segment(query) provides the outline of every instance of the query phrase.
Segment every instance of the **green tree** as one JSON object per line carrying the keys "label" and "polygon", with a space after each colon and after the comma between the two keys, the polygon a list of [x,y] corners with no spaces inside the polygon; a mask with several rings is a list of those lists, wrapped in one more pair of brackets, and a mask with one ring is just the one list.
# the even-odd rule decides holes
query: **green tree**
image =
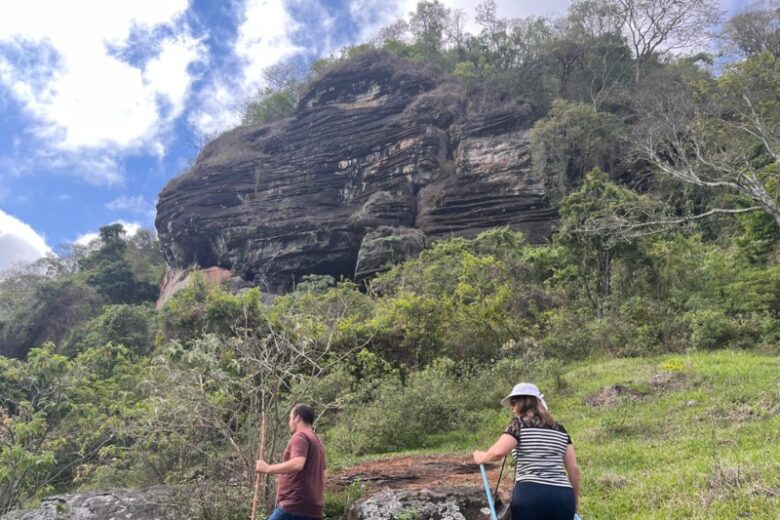
{"label": "green tree", "polygon": [[612,268],[614,260],[620,255],[627,255],[636,251],[637,240],[645,233],[644,223],[662,220],[658,204],[646,197],[613,183],[603,171],[596,169],[589,172],[582,186],[576,191],[563,198],[560,209],[561,220],[557,240],[566,247],[579,271],[584,287],[591,302],[600,315],[611,292]]}
{"label": "green tree", "polygon": [[76,277],[65,277],[58,279],[44,282],[34,290],[33,295],[28,302],[19,305],[0,333],[0,354],[23,359],[31,348],[41,346],[47,342],[62,343],[71,333],[73,329],[97,313],[101,303],[101,299],[94,289]]}
{"label": "green tree", "polygon": [[126,303],[133,304],[154,300],[158,295],[159,291],[156,284],[138,279],[133,271],[130,263],[126,257],[128,246],[124,238],[125,232],[122,224],[114,224],[100,228],[101,247],[92,254],[79,259],[79,267],[86,272],[87,283],[95,288],[108,302],[118,304]]}
{"label": "green tree", "polygon": [[780,58],[780,3],[776,0],[764,0],[752,3],[745,9],[731,17],[724,25],[721,36],[725,42],[728,50],[734,51],[747,58],[767,51]]}
{"label": "green tree", "polygon": [[133,272],[138,280],[152,284],[159,285],[164,275],[166,268],[166,264],[161,252],[159,241],[154,233],[146,229],[138,229],[135,234],[126,240],[127,246],[125,256]]}
{"label": "green tree", "polygon": [[242,335],[245,331],[259,329],[265,322],[265,314],[259,289],[255,288],[238,295],[231,294],[218,284],[210,283],[199,272],[193,272],[187,287],[175,294],[166,304],[162,310],[158,344],[163,344],[169,340],[177,340],[185,345],[206,334],[214,334],[223,338]]}
{"label": "green tree", "polygon": [[57,486],[70,483],[78,475],[85,478],[88,465],[94,467],[104,450],[117,443],[122,424],[134,414],[129,410],[135,405],[134,392],[127,392],[137,384],[136,370],[123,362],[122,350],[115,348],[87,351],[76,360],[70,360],[53,352],[53,345],[31,350],[26,362],[0,357],[0,515],[40,494],[50,493]]}
{"label": "green tree", "polygon": [[592,105],[556,100],[549,114],[534,125],[531,136],[534,167],[556,197],[561,197],[582,181],[586,172],[594,168],[601,168],[610,172],[621,148],[621,136],[623,132],[623,124],[617,117],[609,113],[596,111]]}
{"label": "green tree", "polygon": [[69,361],[64,357],[51,354],[50,350],[35,350],[30,352],[27,363],[0,357],[0,461],[0,514],[4,514],[21,502],[47,486],[56,467],[55,450],[51,443],[58,424],[68,412],[70,405],[68,377]]}
{"label": "green tree", "polygon": [[243,109],[242,120],[242,125],[260,124],[264,124],[288,117],[294,113],[297,106],[299,96],[297,90],[297,86],[288,86],[279,90],[275,90],[269,87],[264,88],[257,93],[254,99],[248,102]]}
{"label": "green tree", "polygon": [[[263,70],[263,75],[266,85],[247,101],[243,107],[242,120],[242,125],[259,124],[266,124],[290,116],[295,112],[305,84],[305,79],[298,66],[293,61],[286,61],[270,66]],[[328,66],[328,62],[319,61],[310,68],[310,80],[319,75],[318,69]]]}
{"label": "green tree", "polygon": [[111,343],[124,346],[135,359],[151,354],[154,343],[154,309],[148,305],[124,305],[109,305],[102,308],[100,315],[92,319],[74,331],[64,344],[62,351],[70,356],[74,356],[82,351]]}
{"label": "green tree", "polygon": [[780,172],[780,105],[776,94],[780,89],[780,58],[766,52],[731,65],[718,79],[691,81],[675,85],[658,85],[639,100],[640,120],[633,128],[634,151],[638,158],[652,164],[659,173],[693,186],[739,194],[754,205],[750,208],[718,209],[719,213],[740,213],[752,210],[764,211],[780,224],[780,202],[778,198],[778,176]]}
{"label": "green tree", "polygon": [[444,38],[450,16],[450,10],[444,6],[437,0],[422,0],[417,3],[415,10],[410,13],[409,27],[413,36],[415,45],[419,47],[423,55],[431,59],[439,58],[445,42]]}
{"label": "green tree", "polygon": [[677,50],[694,48],[704,43],[710,37],[708,30],[719,22],[720,16],[716,2],[712,0],[611,0],[623,19],[623,29],[634,52],[635,62],[635,83],[639,83],[643,67],[658,56]]}
{"label": "green tree", "polygon": [[625,13],[620,4],[611,0],[575,0],[569,7],[565,20],[566,32],[581,40],[596,39],[609,35],[621,35],[625,22]]}

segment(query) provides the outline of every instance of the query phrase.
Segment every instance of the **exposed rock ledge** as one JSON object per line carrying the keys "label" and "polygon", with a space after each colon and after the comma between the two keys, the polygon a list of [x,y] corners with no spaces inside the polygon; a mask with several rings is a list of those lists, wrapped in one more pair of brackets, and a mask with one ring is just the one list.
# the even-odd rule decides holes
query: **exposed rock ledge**
{"label": "exposed rock ledge", "polygon": [[68,495],[58,495],[45,498],[37,509],[25,511],[14,511],[3,516],[1,520],[175,520],[179,518],[173,505],[174,494],[171,488],[160,486],[137,489],[123,489]]}
{"label": "exposed rock ledge", "polygon": [[[413,518],[417,520],[490,520],[489,512],[481,478],[479,467],[462,456],[425,456],[396,458],[367,462],[353,467],[332,479],[332,485],[344,485],[358,481],[367,488],[364,496],[353,504],[348,515],[348,520],[394,520],[398,518]],[[507,503],[510,496],[512,483],[506,468],[500,489],[498,508]],[[494,486],[498,478],[498,467],[490,467],[488,473],[489,482]]]}
{"label": "exposed rock ledge", "polygon": [[[332,476],[328,483],[329,488],[336,489],[357,482],[364,486],[364,495],[352,505],[348,513],[348,520],[395,520],[401,518],[420,520],[489,520],[489,513],[478,466],[470,462],[467,456],[423,456],[413,457],[388,458],[362,463]],[[58,495],[45,498],[37,509],[7,513],[1,520],[177,520],[181,517],[175,490],[169,487],[158,486],[138,489],[122,489],[66,495]],[[508,501],[512,485],[510,476],[505,472],[499,495],[499,507]],[[498,466],[488,469],[489,480],[494,487],[498,477]]]}
{"label": "exposed rock ledge", "polygon": [[484,492],[478,488],[468,487],[449,487],[451,488],[398,491],[389,491],[375,494],[356,503],[350,511],[348,520],[393,520],[400,516],[407,518],[413,517],[418,520],[486,520],[490,518],[486,505]]}

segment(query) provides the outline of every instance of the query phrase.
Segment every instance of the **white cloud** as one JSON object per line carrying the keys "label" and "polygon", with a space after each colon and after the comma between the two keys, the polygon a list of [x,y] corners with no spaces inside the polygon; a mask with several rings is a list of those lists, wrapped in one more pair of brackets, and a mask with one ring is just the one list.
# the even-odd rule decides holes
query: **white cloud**
{"label": "white cloud", "polygon": [[389,2],[382,0],[352,0],[349,5],[349,13],[356,25],[360,28],[360,32],[356,37],[355,42],[362,42],[371,40],[376,36],[381,28],[392,23],[401,18],[405,19],[410,11],[416,7],[417,0],[404,0]]}
{"label": "white cloud", "polygon": [[81,178],[92,184],[109,186],[123,184],[125,177],[125,170],[118,152],[111,149],[88,149],[77,151],[60,151],[44,149],[38,151],[30,161],[23,163],[30,172],[44,167]]}
{"label": "white cloud", "polygon": [[[117,220],[109,224],[122,224],[126,233],[125,237],[133,237],[143,226],[137,222],[130,222],[122,220]],[[87,246],[99,238],[99,231],[94,231],[79,235],[72,243],[82,246]]]}
{"label": "white cloud", "polygon": [[288,59],[307,50],[292,43],[292,35],[299,27],[285,7],[284,0],[245,0],[237,37],[233,52],[240,62],[240,70],[233,78],[227,78],[221,73],[214,74],[213,79],[200,93],[199,102],[200,109],[194,112],[189,119],[191,123],[201,135],[211,135],[236,125],[240,119],[241,106],[247,98],[264,85],[263,70],[271,65]]}
{"label": "white cloud", "polygon": [[243,90],[239,85],[230,83],[225,78],[219,78],[205,88],[199,96],[198,109],[193,112],[189,118],[189,122],[193,125],[200,135],[208,138],[212,137],[219,132],[234,126],[241,120],[241,105],[250,93]]}
{"label": "white cloud", "polygon": [[286,9],[282,0],[247,0],[243,21],[239,28],[239,35],[235,49],[236,54],[244,63],[242,85],[248,88],[256,87],[263,82],[263,70],[274,63],[284,60],[304,50],[293,43],[290,38],[290,34],[297,30],[298,25],[290,16]]}
{"label": "white cloud", "polygon": [[[149,226],[153,227],[156,214],[156,201],[153,203],[148,202],[143,195],[133,196],[126,196],[122,195],[104,204],[105,207],[111,211],[118,213],[131,214],[141,216],[144,223]],[[117,221],[127,226],[131,226],[134,230],[138,223],[128,223],[124,221]]]}
{"label": "white cloud", "polygon": [[162,50],[158,56],[147,64],[144,74],[146,82],[154,93],[163,97],[170,105],[170,110],[166,116],[166,120],[172,120],[179,116],[184,110],[193,79],[187,72],[188,67],[194,62],[203,60],[205,55],[205,49],[200,41],[194,39],[188,35],[179,34],[176,38],[165,40],[162,46]]}
{"label": "white cloud", "polygon": [[146,213],[149,209],[150,205],[145,199],[143,195],[139,195],[133,197],[123,196],[118,197],[111,201],[105,204],[106,209],[117,212]]}
{"label": "white cloud", "polygon": [[[36,120],[35,134],[56,151],[78,155],[69,164],[77,164],[83,155],[97,163],[110,162],[110,154],[128,150],[165,150],[162,141],[166,125],[181,113],[194,78],[188,72],[188,66],[204,58],[205,48],[180,19],[188,6],[188,0],[135,0],[131,2],[108,2],[104,0],[83,0],[68,2],[57,0],[27,0],[5,8],[0,19],[0,82]],[[117,169],[102,169],[100,173],[81,176],[94,183],[116,184],[122,175]],[[132,44],[140,47],[137,63],[128,63],[118,52]],[[165,28],[164,36],[155,37],[153,31]]]}
{"label": "white cloud", "polygon": [[[546,0],[542,2],[535,1],[501,0],[496,1],[498,15],[502,17],[511,18],[519,18],[531,16],[557,16],[565,14],[572,0]],[[444,4],[451,8],[457,8],[462,10],[473,20],[475,14],[476,8],[483,0],[442,0]],[[412,3],[416,6],[416,1]]]}
{"label": "white cloud", "polygon": [[10,268],[16,264],[31,262],[52,252],[51,248],[47,245],[45,239],[35,231],[32,227],[18,219],[0,210],[0,271]]}
{"label": "white cloud", "polygon": [[90,232],[83,234],[79,235],[73,242],[74,244],[82,246],[87,246],[91,244],[91,243],[99,238],[99,232]]}

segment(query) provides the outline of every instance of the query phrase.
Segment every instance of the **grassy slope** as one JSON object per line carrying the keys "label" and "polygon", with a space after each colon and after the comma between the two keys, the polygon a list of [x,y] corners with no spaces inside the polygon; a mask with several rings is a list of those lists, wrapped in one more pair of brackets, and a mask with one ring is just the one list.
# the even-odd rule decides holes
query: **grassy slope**
{"label": "grassy slope", "polygon": [[[735,518],[780,519],[780,358],[732,351],[674,356],[584,362],[567,368],[562,375],[561,389],[553,390],[550,383],[545,385],[552,411],[573,436],[583,474],[582,514],[587,519],[731,519]],[[508,421],[506,413],[487,410],[481,431],[460,431],[428,440],[437,452],[465,451],[488,446]],[[628,391],[619,396],[609,395],[604,389],[617,384],[627,387]],[[585,404],[595,397],[603,397],[600,404]]]}
{"label": "grassy slope", "polygon": [[[678,357],[618,360],[574,368],[563,378],[569,386],[556,404],[561,422],[568,424],[577,445],[585,477],[582,509],[592,518],[695,518],[699,519],[780,518],[780,359],[735,352],[719,352]],[[582,406],[583,397],[595,394],[603,387],[622,383],[641,395],[621,398],[611,406],[593,407]],[[673,374],[669,377],[653,379],[660,371]]]}

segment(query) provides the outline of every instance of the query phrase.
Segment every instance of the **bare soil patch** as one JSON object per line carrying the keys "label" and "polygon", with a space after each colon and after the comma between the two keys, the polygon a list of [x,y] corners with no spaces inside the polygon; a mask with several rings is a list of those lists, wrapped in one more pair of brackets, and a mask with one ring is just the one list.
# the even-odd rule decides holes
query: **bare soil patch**
{"label": "bare soil patch", "polygon": [[[378,491],[395,490],[412,490],[428,488],[439,488],[455,486],[483,486],[478,464],[474,464],[470,455],[439,455],[437,456],[418,456],[392,457],[364,462],[337,473],[329,478],[328,487],[338,489],[356,482],[360,482],[367,487],[367,495]],[[504,470],[499,496],[505,501],[510,497],[512,486],[512,468],[508,462]],[[494,490],[502,466],[498,463],[486,467],[489,482]]]}
{"label": "bare soil patch", "polygon": [[583,401],[586,406],[597,407],[612,407],[625,400],[636,400],[666,392],[679,390],[685,386],[685,380],[683,374],[667,371],[662,371],[655,374],[646,382],[638,382],[630,381],[624,384],[616,384],[603,388]]}
{"label": "bare soil patch", "polygon": [[628,386],[617,384],[603,388],[593,395],[585,399],[584,403],[586,406],[597,407],[611,407],[616,405],[621,400],[627,398],[639,398],[640,394],[632,390]]}

